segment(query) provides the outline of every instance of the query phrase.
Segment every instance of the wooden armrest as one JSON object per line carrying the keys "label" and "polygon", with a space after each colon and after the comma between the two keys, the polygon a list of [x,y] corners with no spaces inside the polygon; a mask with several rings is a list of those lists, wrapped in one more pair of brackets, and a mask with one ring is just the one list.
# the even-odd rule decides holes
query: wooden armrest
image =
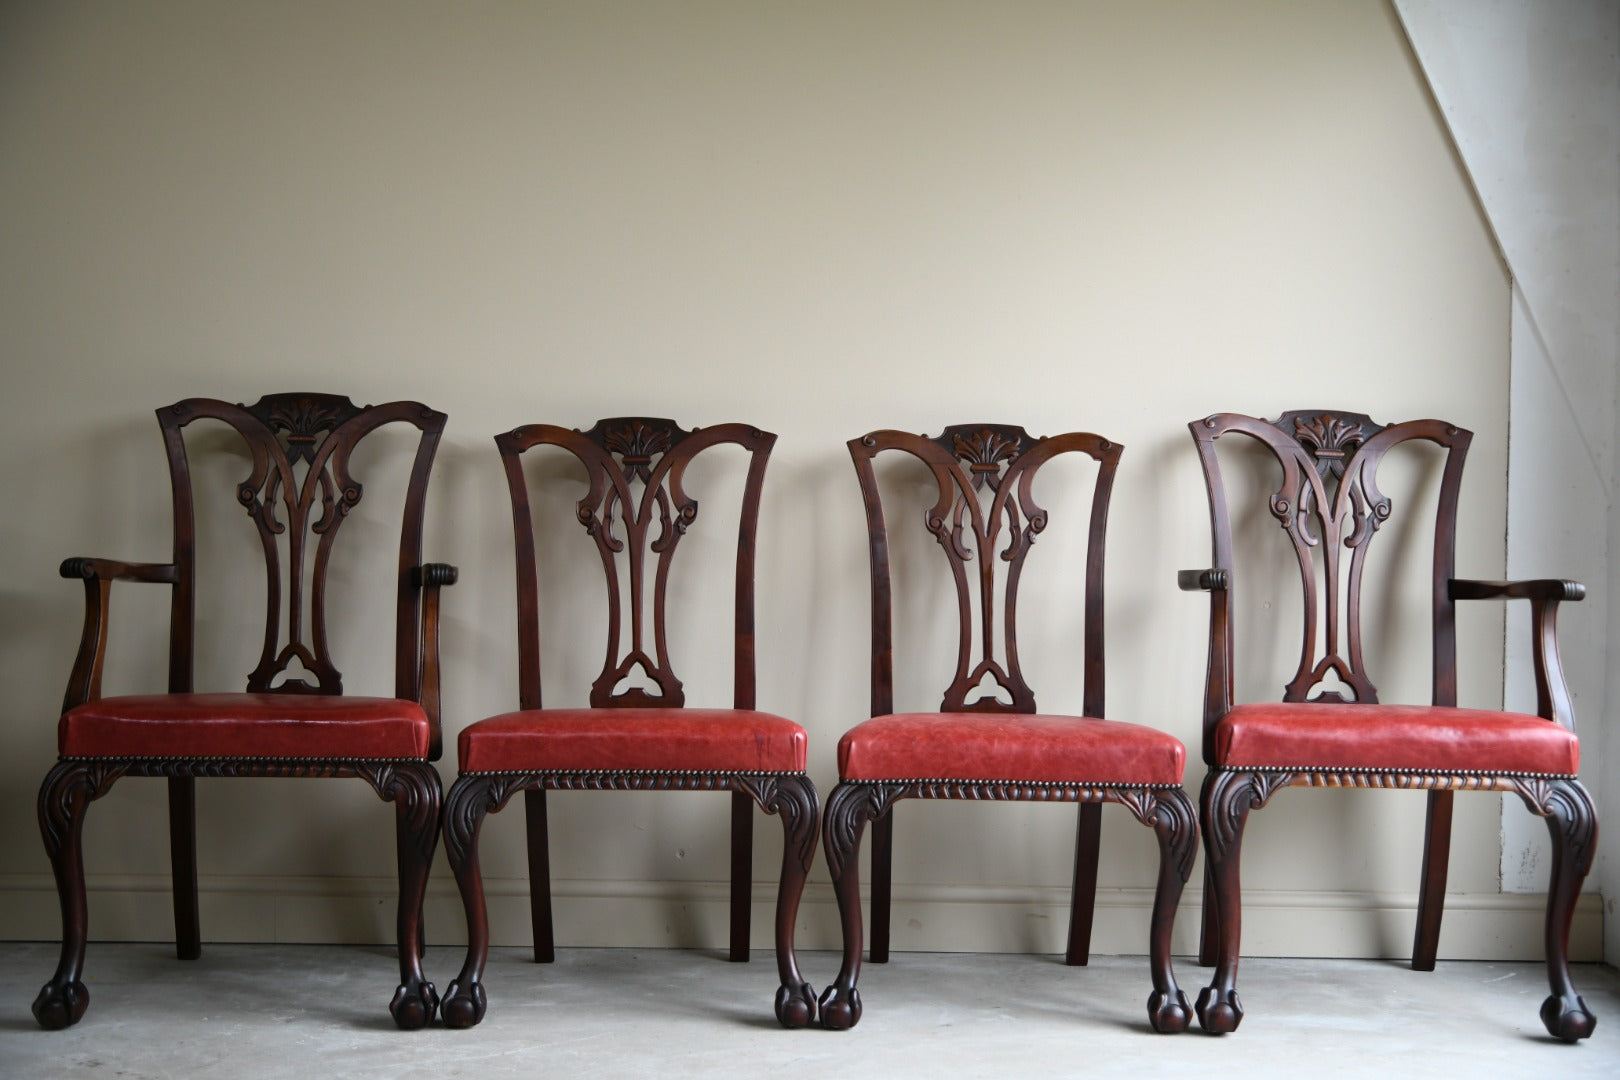
{"label": "wooden armrest", "polygon": [[1562,668],[1557,639],[1557,610],[1562,601],[1581,601],[1585,595],[1584,585],[1576,582],[1558,579],[1532,579],[1517,581],[1485,581],[1453,578],[1448,584],[1451,597],[1455,600],[1491,599],[1524,599],[1530,602],[1533,669],[1537,692],[1537,713],[1569,730],[1574,730],[1573,705]]}
{"label": "wooden armrest", "polygon": [[459,576],[459,569],[453,565],[438,563],[426,563],[414,568],[412,572],[412,580],[418,587],[447,586],[456,584]]}
{"label": "wooden armrest", "polygon": [[1229,588],[1230,580],[1230,571],[1226,569],[1210,568],[1177,571],[1177,586],[1183,591],[1223,591]]}
{"label": "wooden armrest", "polygon": [[71,579],[81,579],[89,581],[127,581],[174,584],[177,579],[177,566],[172,563],[130,563],[116,560],[86,557],[72,557],[63,561],[59,568],[60,577]]}
{"label": "wooden armrest", "polygon": [[100,696],[109,618],[112,582],[119,581],[173,584],[178,583],[178,567],[172,563],[131,563],[101,558],[73,557],[63,561],[59,568],[60,576],[72,580],[83,580],[85,590],[85,610],[80,645],[63,700],[63,712]]}
{"label": "wooden armrest", "polygon": [[1522,599],[1542,602],[1553,601],[1582,601],[1585,596],[1585,587],[1581,583],[1559,579],[1532,579],[1516,581],[1490,581],[1466,579],[1452,579],[1449,584],[1451,597],[1455,600]]}

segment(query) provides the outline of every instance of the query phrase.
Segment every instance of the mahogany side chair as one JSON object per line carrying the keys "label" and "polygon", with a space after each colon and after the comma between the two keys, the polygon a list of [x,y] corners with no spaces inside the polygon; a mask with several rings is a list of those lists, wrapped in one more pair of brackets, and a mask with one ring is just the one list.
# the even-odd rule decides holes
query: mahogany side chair
{"label": "mahogany side chair", "polygon": [[[388,1008],[400,1028],[421,1028],[433,1017],[438,996],[421,971],[423,895],[436,842],[441,783],[432,762],[440,755],[439,589],[457,580],[454,566],[421,563],[424,492],[446,416],[414,401],[357,407],[347,397],[308,393],[269,394],[251,406],[195,397],[157,410],[172,479],[173,559],[166,563],[129,563],[97,558],[69,558],[60,574],[85,582],[85,621],[58,728],[60,760],[43,781],[38,805],[41,830],[59,890],[64,930],[59,965],[32,1005],[42,1027],[63,1029],[83,1017],[89,996],[81,977],[88,930],[81,838],[86,807],[125,776],[167,778],[177,951],[182,960],[200,956],[195,827],[197,777],[359,777],[395,806],[399,881],[397,932],[401,983]],[[335,540],[365,490],[350,471],[351,455],[362,438],[390,423],[409,425],[419,432],[405,498],[398,553],[394,697],[346,696],[327,641],[328,570]],[[234,495],[254,525],[266,564],[267,608],[262,651],[242,693],[193,691],[197,549],[193,491],[184,430],[197,421],[217,421],[241,436],[250,464]],[[158,583],[170,588],[168,691],[162,695],[101,696],[112,585],[115,581]]]}
{"label": "mahogany side chair", "polygon": [[[863,936],[857,864],[865,824],[873,822],[871,960],[884,963],[888,955],[893,808],[900,799],[1020,800],[1080,803],[1067,963],[1087,963],[1097,874],[1101,803],[1118,802],[1158,835],[1160,866],[1151,923],[1149,1020],[1160,1033],[1182,1032],[1191,1020],[1191,1007],[1175,981],[1169,946],[1175,910],[1196,855],[1197,829],[1193,807],[1182,788],[1185,748],[1163,731],[1104,718],[1104,545],[1110,495],[1122,447],[1097,435],[1078,432],[1037,439],[1018,426],[970,424],[945,428],[936,438],[883,429],[848,442],[863,496],[868,530],[872,589],[871,718],[846,732],[838,746],[839,782],[825,803],[823,844],[842,920],[844,948],[841,970],[819,1002],[822,1026],[844,1030],[859,1022],[863,1006],[857,989]],[[1083,680],[1083,716],[1042,715],[1020,668],[1017,638],[1018,592],[1030,548],[1049,521],[1032,490],[1035,474],[1046,461],[1075,451],[1097,461],[1084,563],[1083,648],[1075,664]],[[954,583],[959,632],[954,676],[936,712],[895,712],[891,569],[887,527],[873,459],[890,450],[912,455],[930,470],[929,496],[938,495],[922,521],[941,546]],[[1000,611],[996,611],[998,576],[1003,581]]]}
{"label": "mahogany side chair", "polygon": [[[1511,791],[1548,824],[1554,847],[1544,945],[1552,991],[1540,1011],[1550,1034],[1571,1042],[1588,1036],[1596,1023],[1570,982],[1566,944],[1577,894],[1594,856],[1597,828],[1592,802],[1577,777],[1579,746],[1555,637],[1559,603],[1583,599],[1582,586],[1562,580],[1476,581],[1453,576],[1459,488],[1472,433],[1437,419],[1382,425],[1361,414],[1334,410],[1285,411],[1275,421],[1224,412],[1189,424],[1201,461],[1209,495],[1213,541],[1213,567],[1179,574],[1180,588],[1208,592],[1212,601],[1202,752],[1209,769],[1202,791],[1201,817],[1207,860],[1200,961],[1217,969],[1196,1006],[1202,1027],[1217,1034],[1235,1030],[1244,1014],[1236,989],[1241,927],[1240,852],[1247,816],[1286,786],[1427,790],[1426,838],[1412,962],[1416,970],[1433,970],[1444,903],[1454,791]],[[1379,485],[1379,469],[1391,452],[1413,443],[1435,445],[1442,460],[1432,550],[1432,699],[1429,705],[1384,704],[1364,664],[1362,603],[1389,554],[1371,561],[1367,554],[1397,509]],[[1299,663],[1279,703],[1234,703],[1234,515],[1215,445],[1226,434],[1258,442],[1262,458],[1281,467],[1276,487],[1264,486],[1267,513],[1282,526],[1301,577],[1304,619]],[[1523,599],[1530,603],[1538,716],[1458,707],[1455,617],[1457,601]]]}
{"label": "mahogany side chair", "polygon": [[[539,423],[496,436],[511,494],[517,559],[519,710],[475,722],[459,736],[459,774],[446,796],[445,842],[468,918],[468,948],[463,968],[447,990],[442,1015],[448,1027],[476,1026],[486,1011],[485,971],[489,934],[477,846],[484,818],[524,791],[535,962],[554,960],[546,797],[547,790],[666,790],[731,791],[730,960],[748,961],[754,804],[781,818],[785,841],[774,928],[780,987],[775,1000],[776,1017],[786,1027],[804,1027],[814,1018],[815,992],[800,974],[794,951],[794,921],[815,845],[820,805],[806,769],[807,737],[800,724],[755,708],[754,570],[756,529],[763,477],[776,436],[737,422],[687,431],[669,419],[620,416],[581,431]],[[589,708],[542,708],[536,533],[522,455],[538,446],[571,452],[585,471],[589,487],[572,515],[593,541],[606,576],[607,618],[606,662],[589,690]],[[687,469],[700,453],[727,444],[748,453],[734,571],[733,699],[731,708],[688,708],[667,641],[667,591],[674,554],[698,516],[699,504],[684,487]]]}

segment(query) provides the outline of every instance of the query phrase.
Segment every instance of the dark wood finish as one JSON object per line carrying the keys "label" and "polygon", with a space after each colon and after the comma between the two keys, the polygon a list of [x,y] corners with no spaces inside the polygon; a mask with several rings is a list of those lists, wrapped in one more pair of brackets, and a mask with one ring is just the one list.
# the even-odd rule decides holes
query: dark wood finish
{"label": "dark wood finish", "polygon": [[[540,423],[495,436],[510,488],[517,561],[519,699],[522,710],[542,709],[537,545],[523,455],[538,446],[569,451],[586,470],[588,491],[576,505],[576,518],[596,546],[606,580],[608,615],[607,657],[588,694],[591,708],[685,707],[685,689],[673,668],[667,638],[666,589],[674,553],[698,516],[698,502],[684,489],[685,472],[696,455],[719,444],[740,447],[750,455],[740,514],[735,575],[733,709],[755,709],[754,569],[756,532],[763,477],[776,436],[735,422],[687,431],[668,418],[624,417],[602,420],[584,432]],[[469,926],[467,959],[444,999],[443,1016],[449,1027],[470,1027],[481,1021],[488,1003],[482,980],[489,935],[476,845],[484,817],[501,809],[516,790],[525,791],[535,960],[554,959],[545,810],[546,790],[707,790],[732,792],[728,959],[749,960],[753,806],[782,818],[785,846],[777,900],[776,951],[781,984],[775,1002],[776,1017],[786,1027],[803,1027],[815,1019],[815,992],[799,973],[794,948],[794,920],[814,851],[820,808],[814,787],[804,773],[677,772],[630,770],[461,773],[447,794],[444,828],[448,856],[465,904]],[[639,670],[651,687],[620,684]],[[628,596],[629,627],[621,612]]]}
{"label": "dark wood finish", "polygon": [[544,788],[525,790],[526,831],[530,892],[534,963],[552,963],[555,959],[549,863],[549,836],[546,792]]}
{"label": "dark wood finish", "polygon": [[[420,431],[404,502],[397,575],[395,688],[397,697],[420,703],[430,721],[430,756],[418,760],[90,757],[61,760],[42,784],[38,806],[41,830],[60,893],[64,927],[61,963],[34,1003],[35,1017],[47,1028],[66,1027],[82,1017],[89,997],[80,979],[88,928],[79,837],[86,808],[123,776],[163,777],[168,781],[177,953],[183,960],[200,956],[195,829],[195,777],[360,777],[396,807],[400,884],[398,935],[401,982],[389,1009],[401,1028],[423,1027],[433,1016],[438,996],[421,971],[423,895],[436,837],[441,784],[430,762],[439,754],[439,589],[456,581],[456,568],[420,560],[426,485],[445,416],[413,401],[361,407],[338,395],[296,393],[269,395],[250,405],[192,398],[158,410],[172,481],[174,555],[169,563],[133,563],[81,556],[63,561],[61,575],[84,581],[86,605],[81,642],[64,698],[63,712],[101,696],[113,581],[145,582],[171,586],[168,693],[180,695],[193,691],[196,540],[193,491],[184,430],[196,421],[219,421],[239,434],[250,458],[249,474],[235,493],[255,527],[265,561],[268,600],[261,655],[245,682],[247,691],[286,695],[291,710],[301,695],[341,695],[342,681],[326,637],[326,575],[334,542],[364,490],[348,466],[357,443],[382,426],[401,422]],[[288,675],[295,663],[311,678]]]}
{"label": "dark wood finish", "polygon": [[1142,823],[1156,830],[1162,856],[1150,930],[1150,968],[1154,988],[1147,1005],[1153,1029],[1168,1034],[1186,1029],[1192,1010],[1175,982],[1170,947],[1176,907],[1197,855],[1197,815],[1181,787],[1147,787],[981,783],[948,781],[840,782],[829,794],[823,814],[823,851],[831,872],[844,931],[843,961],[838,976],[821,997],[819,1009],[822,1026],[839,1031],[859,1022],[863,1006],[857,986],[861,964],[862,923],[859,890],[859,846],[867,823],[880,820],[903,798],[1003,801],[1078,802],[1083,806],[1112,802],[1125,806]]}
{"label": "dark wood finish", "polygon": [[[862,492],[868,529],[872,595],[871,716],[894,713],[892,590],[887,525],[873,459],[889,450],[910,454],[930,469],[938,495],[923,520],[945,554],[955,588],[959,632],[955,673],[939,704],[939,712],[1036,713],[1036,699],[1019,666],[1016,609],[1026,557],[1049,518],[1031,490],[1040,465],[1064,453],[1083,452],[1098,463],[1087,536],[1083,650],[1080,657],[1085,715],[1103,718],[1105,699],[1103,574],[1107,514],[1121,446],[1095,434],[1075,433],[1039,438],[1014,425],[971,424],[948,427],[936,438],[885,429],[848,442]],[[862,1008],[857,988],[863,932],[859,893],[859,848],[867,822],[873,823],[872,963],[888,959],[892,811],[903,798],[1079,802],[1073,893],[1066,963],[1086,964],[1095,894],[1101,803],[1119,802],[1158,834],[1162,860],[1150,939],[1153,991],[1147,1006],[1152,1027],[1168,1034],[1186,1029],[1192,1010],[1174,980],[1169,944],[1175,909],[1196,855],[1196,816],[1182,788],[921,780],[899,782],[841,781],[826,800],[822,840],[842,918],[845,957],[837,979],[822,995],[819,1014],[824,1027],[845,1030],[859,1021]]]}
{"label": "dark wood finish", "polygon": [[486,815],[499,811],[515,792],[535,790],[629,790],[730,791],[747,796],[765,812],[782,817],[785,839],[775,930],[780,985],[774,1006],[779,1020],[786,1027],[805,1027],[815,1016],[814,990],[800,974],[793,942],[794,924],[805,879],[814,856],[819,805],[814,785],[805,774],[622,772],[477,773],[460,775],[446,796],[444,819],[446,849],[468,916],[468,951],[460,973],[446,991],[441,1014],[447,1026],[463,1029],[480,1023],[488,1003],[482,980],[488,949],[488,922],[476,844]]}
{"label": "dark wood finish", "polygon": [[873,822],[873,844],[870,858],[873,878],[870,902],[873,926],[870,941],[869,961],[873,963],[887,963],[889,959],[892,904],[892,857],[894,813],[891,805],[890,811]]}
{"label": "dark wood finish", "polygon": [[200,917],[198,901],[196,844],[195,839],[195,782],[189,777],[172,777],[168,781],[172,886],[173,890],[177,956],[183,960],[198,959],[201,954]]}
{"label": "dark wood finish", "polygon": [[1094,915],[1098,868],[1100,857],[1101,803],[1083,803],[1080,809],[1077,830],[1069,930],[1065,962],[1071,966],[1086,966],[1089,961],[1089,946]]}
{"label": "dark wood finish", "polygon": [[[1311,409],[1285,413],[1273,421],[1223,412],[1189,424],[1206,477],[1211,512],[1213,567],[1179,573],[1179,587],[1211,595],[1210,636],[1204,709],[1204,759],[1211,768],[1203,787],[1201,813],[1207,864],[1201,960],[1217,968],[1196,1009],[1202,1026],[1215,1034],[1234,1031],[1244,1015],[1236,988],[1241,932],[1240,852],[1247,818],[1284,786],[1420,789],[1429,793],[1413,967],[1427,971],[1435,965],[1444,899],[1455,790],[1513,791],[1548,824],[1556,847],[1547,921],[1547,959],[1552,993],[1541,1010],[1544,1024],[1553,1036],[1572,1041],[1589,1035],[1595,1022],[1569,983],[1567,937],[1575,897],[1591,861],[1597,823],[1589,798],[1574,777],[1533,777],[1516,774],[1239,768],[1217,760],[1213,730],[1234,703],[1233,519],[1215,442],[1224,435],[1239,434],[1268,448],[1282,475],[1265,508],[1287,532],[1301,578],[1305,614],[1299,664],[1283,693],[1283,701],[1379,703],[1379,693],[1364,666],[1361,600],[1368,578],[1368,551],[1396,508],[1378,486],[1378,469],[1388,454],[1409,443],[1432,443],[1443,457],[1432,545],[1432,706],[1457,706],[1455,603],[1463,599],[1523,599],[1530,602],[1539,716],[1573,731],[1573,712],[1558,657],[1555,620],[1559,602],[1582,599],[1583,587],[1557,579],[1489,583],[1455,578],[1454,563],[1459,485],[1472,433],[1437,419],[1382,425],[1359,413]],[[1330,675],[1347,689],[1323,689]]]}
{"label": "dark wood finish", "polygon": [[1415,970],[1432,971],[1437,961],[1439,937],[1448,872],[1453,798],[1451,791],[1431,791],[1427,797],[1423,869],[1414,937],[1412,966]]}
{"label": "dark wood finish", "polygon": [[749,958],[749,942],[751,915],[753,808],[750,796],[744,792],[734,792],[732,797],[729,938],[728,959],[734,962],[747,962]]}

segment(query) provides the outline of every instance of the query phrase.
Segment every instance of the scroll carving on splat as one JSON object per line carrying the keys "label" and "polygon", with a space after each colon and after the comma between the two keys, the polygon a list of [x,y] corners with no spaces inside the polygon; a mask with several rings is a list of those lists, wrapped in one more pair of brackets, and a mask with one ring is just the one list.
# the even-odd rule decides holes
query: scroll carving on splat
{"label": "scroll carving on splat", "polygon": [[[1272,424],[1292,441],[1292,453],[1278,452],[1284,471],[1283,484],[1271,498],[1271,512],[1282,523],[1294,547],[1305,586],[1306,632],[1299,669],[1287,687],[1287,700],[1377,702],[1377,690],[1363,673],[1359,620],[1361,576],[1372,535],[1391,512],[1391,503],[1377,492],[1374,475],[1382,452],[1362,456],[1361,450],[1383,428],[1361,413],[1304,412],[1285,413]],[[1321,659],[1313,665],[1318,625],[1317,580],[1321,580],[1325,636]],[[1349,551],[1348,581],[1343,574],[1343,553]]]}
{"label": "scroll carving on splat", "polygon": [[[1363,660],[1361,622],[1363,580],[1372,539],[1393,513],[1392,501],[1378,488],[1377,471],[1388,452],[1413,439],[1435,443],[1449,450],[1440,499],[1443,519],[1454,520],[1457,486],[1469,436],[1454,426],[1427,419],[1382,426],[1363,414],[1330,410],[1288,411],[1272,421],[1220,413],[1193,425],[1207,474],[1225,502],[1212,440],[1227,432],[1246,434],[1270,448],[1282,469],[1281,483],[1268,498],[1269,513],[1280,523],[1292,545],[1303,587],[1304,621],[1299,665],[1285,692],[1285,700],[1378,703],[1378,691],[1366,673]],[[1216,565],[1231,566],[1230,522],[1222,509],[1217,519]]]}
{"label": "scroll carving on splat", "polygon": [[[943,711],[1034,712],[1034,693],[1024,680],[1018,661],[1015,623],[1017,579],[1034,536],[1046,526],[1046,515],[1017,484],[1019,457],[1032,439],[1020,426],[966,425],[948,428],[933,442],[950,453],[950,472],[934,467],[940,486],[940,500],[927,513],[926,524],[948,556],[957,586],[961,621],[957,670],[940,706]],[[1008,565],[1002,603],[1005,664],[996,659],[996,585],[998,561]],[[977,596],[981,655],[970,670],[973,596]]]}
{"label": "scroll carving on splat", "polygon": [[[583,436],[604,451],[596,460],[590,493],[578,504],[578,517],[597,544],[607,577],[609,612],[608,654],[605,667],[591,688],[592,706],[680,706],[685,702],[682,684],[670,668],[664,629],[665,593],[671,559],[678,542],[697,515],[697,503],[683,494],[669,451],[689,434],[668,419],[626,418],[600,422]],[[647,654],[646,571],[649,554],[656,560],[652,626],[655,659]],[[628,591],[631,641],[620,660],[623,595]],[[625,582],[621,586],[621,553]]]}
{"label": "scroll carving on splat", "polygon": [[[236,486],[236,498],[256,527],[265,561],[267,588],[267,616],[261,656],[246,685],[250,692],[341,694],[342,678],[329,653],[326,622],[327,574],[334,542],[343,522],[362,498],[363,487],[348,471],[352,452],[361,439],[384,424],[405,420],[424,431],[413,475],[425,476],[444,417],[413,401],[361,408],[345,396],[313,393],[268,394],[250,406],[207,399],[189,399],[159,411],[176,484],[176,546],[187,548],[186,564],[194,541],[193,502],[181,429],[202,418],[221,421],[233,428],[246,444],[251,460],[249,475]],[[419,534],[401,536],[406,550],[419,546]]]}
{"label": "scroll carving on splat", "polygon": [[[532,522],[527,520],[527,489],[519,457],[538,444],[567,449],[586,469],[588,489],[576,505],[576,518],[595,543],[606,580],[608,629],[605,663],[589,692],[591,707],[681,707],[684,703],[684,686],[673,670],[666,645],[666,595],[673,557],[682,537],[697,518],[699,503],[684,490],[683,477],[692,460],[706,448],[723,443],[740,445],[752,453],[741,527],[750,540],[755,526],[764,463],[775,437],[743,424],[724,424],[687,431],[668,418],[622,417],[602,420],[584,432],[545,424],[529,425],[497,437],[516,504],[526,508],[516,522],[519,538],[520,646],[520,679],[526,708],[539,708],[538,602]],[[745,632],[751,635],[752,587],[740,577],[738,607],[751,613]],[[745,545],[751,582],[752,543]]]}
{"label": "scroll carving on splat", "polygon": [[[1027,554],[1048,523],[1048,512],[1034,500],[1031,489],[1035,473],[1044,462],[1066,451],[1082,450],[1105,464],[1093,516],[1093,543],[1099,514],[1106,516],[1107,491],[1119,447],[1083,432],[1038,439],[1016,425],[971,424],[947,427],[937,438],[883,430],[851,443],[868,502],[868,517],[882,520],[870,458],[886,449],[899,449],[927,464],[938,486],[938,499],[924,514],[924,524],[945,553],[955,582],[959,621],[958,652],[955,672],[941,703],[941,711],[1032,713],[1037,710],[1035,695],[1024,678],[1019,661],[1016,627],[1018,589]],[[885,563],[880,573],[883,606],[888,604],[887,550],[885,541],[874,556]],[[1100,589],[1095,622],[1100,628]]]}

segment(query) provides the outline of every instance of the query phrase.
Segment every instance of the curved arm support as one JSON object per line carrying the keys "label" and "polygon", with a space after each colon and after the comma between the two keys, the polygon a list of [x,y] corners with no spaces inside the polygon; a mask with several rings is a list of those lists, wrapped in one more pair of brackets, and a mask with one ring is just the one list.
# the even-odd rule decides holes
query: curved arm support
{"label": "curved arm support", "polygon": [[1206,764],[1213,764],[1212,732],[1215,725],[1232,705],[1233,642],[1231,635],[1231,598],[1232,570],[1224,568],[1181,570],[1177,575],[1178,588],[1186,592],[1204,591],[1210,594],[1210,626],[1204,714],[1203,758]]}
{"label": "curved arm support", "polygon": [[459,569],[451,564],[425,563],[413,569],[412,581],[424,591],[421,611],[419,671],[420,679],[419,687],[420,701],[428,717],[432,735],[428,760],[437,761],[442,754],[442,734],[440,718],[441,691],[440,638],[440,588],[457,583]]}
{"label": "curved arm support", "polygon": [[1578,582],[1556,579],[1534,579],[1518,581],[1485,581],[1453,578],[1449,584],[1452,600],[1525,599],[1531,604],[1532,659],[1537,695],[1537,714],[1569,730],[1574,731],[1574,715],[1571,697],[1563,671],[1557,640],[1557,614],[1559,604],[1564,601],[1575,602],[1584,599],[1586,589]]}
{"label": "curved arm support", "polygon": [[100,697],[109,617],[111,586],[114,581],[126,581],[173,584],[179,579],[176,564],[132,563],[100,558],[73,557],[64,560],[59,569],[62,578],[83,580],[85,588],[85,613],[79,648],[63,699],[62,712]]}

